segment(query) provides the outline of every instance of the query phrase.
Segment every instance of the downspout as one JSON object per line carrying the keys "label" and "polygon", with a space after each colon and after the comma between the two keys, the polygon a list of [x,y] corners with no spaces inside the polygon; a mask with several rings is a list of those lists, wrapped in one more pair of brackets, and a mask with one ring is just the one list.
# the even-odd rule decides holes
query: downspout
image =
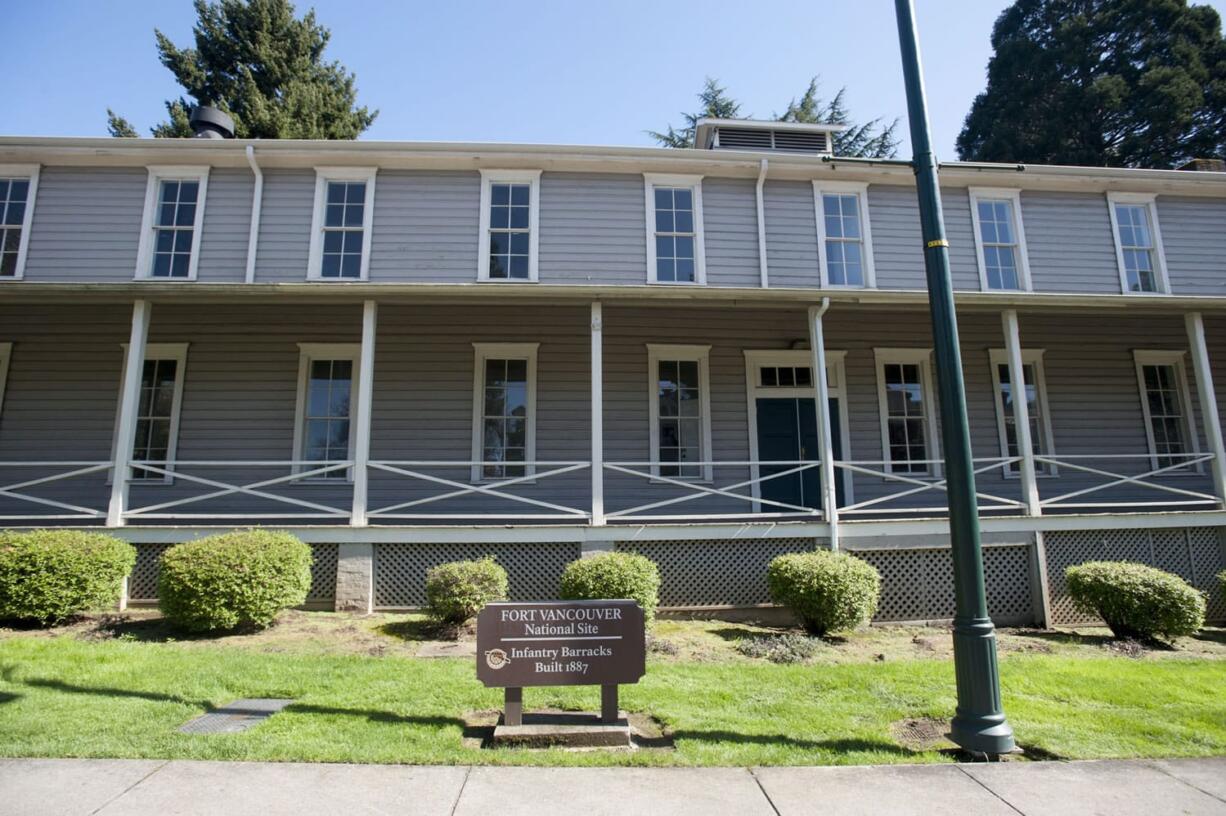
{"label": "downspout", "polygon": [[252,211],[249,234],[246,263],[245,278],[246,283],[255,283],[256,256],[262,204],[263,174],[256,160],[254,148],[250,143],[246,148],[246,157],[255,177],[252,204]]}
{"label": "downspout", "polygon": [[809,307],[808,322],[814,388],[815,408],[819,445],[820,464],[819,469],[822,494],[821,504],[823,515],[829,530],[831,551],[840,550],[840,540],[836,481],[837,477],[834,461],[834,447],[829,406],[829,389],[825,361],[825,349],[824,330],[822,319],[830,305],[830,297],[823,297],[819,305]]}
{"label": "downspout", "polygon": [[764,289],[769,286],[766,240],[766,235],[764,209],[764,187],[768,166],[768,160],[764,158],[760,160],[760,167],[756,187],[757,224],[760,274],[760,286]]}

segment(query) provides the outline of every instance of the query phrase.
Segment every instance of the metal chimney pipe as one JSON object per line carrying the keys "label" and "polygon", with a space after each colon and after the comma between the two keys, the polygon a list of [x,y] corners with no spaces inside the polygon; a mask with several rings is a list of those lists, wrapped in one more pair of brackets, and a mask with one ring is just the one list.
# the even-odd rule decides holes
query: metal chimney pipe
{"label": "metal chimney pipe", "polygon": [[231,139],[235,137],[233,118],[219,109],[208,105],[201,105],[194,108],[190,116],[189,122],[193,131],[193,138],[220,139]]}

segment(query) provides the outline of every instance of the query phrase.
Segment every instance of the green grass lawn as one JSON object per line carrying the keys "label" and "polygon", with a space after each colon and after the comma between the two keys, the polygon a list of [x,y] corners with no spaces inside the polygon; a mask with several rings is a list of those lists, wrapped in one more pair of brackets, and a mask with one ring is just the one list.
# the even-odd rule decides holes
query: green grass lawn
{"label": "green grass lawn", "polygon": [[[679,645],[674,656],[652,656],[643,682],[623,688],[622,707],[654,717],[672,739],[673,750],[566,752],[479,748],[472,713],[498,709],[502,696],[477,684],[472,659],[414,657],[413,625],[404,616],[361,619],[322,613],[293,613],[293,621],[257,636],[176,642],[156,633],[100,638],[89,630],[0,633],[0,756],[131,757],[406,763],[745,765],[939,762],[951,759],[937,750],[915,751],[897,744],[890,725],[907,717],[949,718],[954,708],[953,672],[945,647],[947,630],[875,628],[821,648],[810,662],[785,666],[739,656],[732,647],[736,637],[760,634],[764,628],[707,622],[661,622],[656,634]],[[1032,636],[1002,633],[1001,671],[1006,709],[1020,744],[1059,758],[1226,755],[1226,632],[1213,629],[1177,651],[1129,657],[1106,648],[1102,634]],[[194,716],[239,697],[289,697],[295,704],[247,733],[233,735],[183,735],[174,729]],[[597,709],[597,689],[527,689],[525,708]],[[357,634],[345,638],[329,635],[347,627]]]}

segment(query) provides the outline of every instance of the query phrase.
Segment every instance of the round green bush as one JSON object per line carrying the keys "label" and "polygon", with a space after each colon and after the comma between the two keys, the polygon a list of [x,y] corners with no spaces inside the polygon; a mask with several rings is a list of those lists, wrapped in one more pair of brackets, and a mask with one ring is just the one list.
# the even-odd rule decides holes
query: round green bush
{"label": "round green bush", "polygon": [[487,603],[506,600],[508,592],[508,579],[506,571],[490,556],[479,560],[452,562],[433,567],[428,571],[426,580],[427,614],[443,623],[460,624],[475,616]]}
{"label": "round green bush", "polygon": [[783,554],[772,560],[768,566],[767,579],[770,595],[773,601],[790,609],[809,633],[820,636],[833,632],[851,629],[868,622],[877,609],[880,592],[880,577],[876,569],[864,561],[850,555],[828,551]]}
{"label": "round green bush", "polygon": [[631,599],[637,601],[643,610],[647,625],[653,621],[659,601],[660,576],[657,566],[644,556],[623,552],[605,552],[571,562],[566,566],[561,579],[561,597],[566,600]]}
{"label": "round green bush", "polygon": [[268,626],[283,609],[303,603],[310,588],[312,555],[309,546],[288,533],[262,530],[249,530],[221,534],[170,547],[162,556],[158,587],[159,608],[171,622],[187,631],[198,632]]}
{"label": "round green bush", "polygon": [[132,546],[111,536],[95,533],[65,530],[35,530],[26,532],[0,531],[0,619],[34,620],[44,624],[57,623],[83,611],[115,604],[121,595],[123,578],[129,574],[135,562],[136,552]]}
{"label": "round green bush", "polygon": [[1177,576],[1146,565],[1126,562],[1089,562],[1066,569],[1066,582],[1075,606],[1079,611],[1101,617],[1117,638],[1170,639],[1193,634],[1203,626],[1206,607],[1205,596]]}

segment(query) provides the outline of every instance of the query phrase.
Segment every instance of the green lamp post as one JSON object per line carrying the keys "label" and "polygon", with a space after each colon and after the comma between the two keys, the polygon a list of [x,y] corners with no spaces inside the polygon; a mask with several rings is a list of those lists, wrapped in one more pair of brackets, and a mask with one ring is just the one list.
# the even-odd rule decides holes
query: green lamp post
{"label": "green lamp post", "polygon": [[945,459],[951,545],[955,579],[956,611],[952,627],[958,706],[951,725],[951,739],[966,751],[991,755],[1006,754],[1015,748],[1012,730],[1005,717],[1001,700],[994,627],[987,611],[977,503],[963,377],[948,252],[939,193],[937,163],[931,148],[927,111],[912,0],[895,0],[922,231],[935,353]]}

